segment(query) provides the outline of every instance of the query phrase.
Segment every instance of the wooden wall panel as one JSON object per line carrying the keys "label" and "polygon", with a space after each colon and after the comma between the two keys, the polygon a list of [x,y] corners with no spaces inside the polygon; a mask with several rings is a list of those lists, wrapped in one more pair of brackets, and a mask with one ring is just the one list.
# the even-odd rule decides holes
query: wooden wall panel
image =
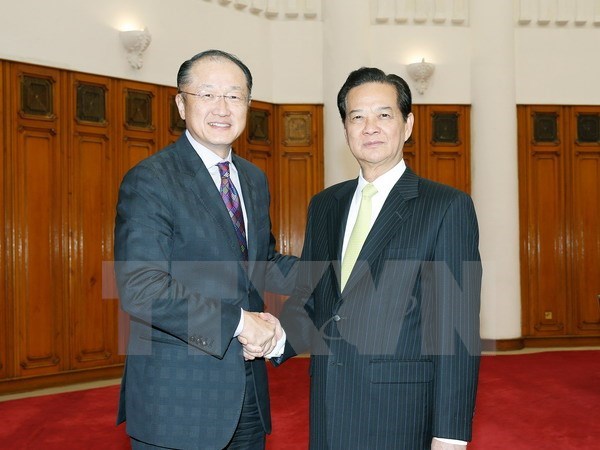
{"label": "wooden wall panel", "polygon": [[121,177],[134,165],[160,149],[159,144],[164,138],[165,133],[160,133],[157,126],[158,113],[157,112],[160,107],[157,103],[158,93],[158,86],[149,84],[130,81],[120,81],[118,89],[119,96],[115,104],[120,105],[116,110],[117,123],[122,124],[119,128],[118,151],[121,163]]}
{"label": "wooden wall panel", "polygon": [[600,123],[600,106],[556,106],[520,105],[517,109],[519,137],[519,179],[521,228],[522,330],[525,338],[587,338],[600,336],[600,235]]}
{"label": "wooden wall panel", "polygon": [[415,123],[413,127],[412,133],[408,140],[404,143],[403,152],[403,158],[407,166],[411,168],[416,173],[420,175],[420,160],[421,152],[418,150],[420,146],[422,132],[420,130],[419,124],[426,116],[425,105],[418,105],[412,104],[412,112],[414,117]]}
{"label": "wooden wall panel", "polygon": [[169,144],[176,142],[185,130],[185,121],[180,116],[175,102],[175,98],[177,94],[177,88],[171,87],[163,87],[160,92],[159,101],[158,114],[161,114],[158,118],[158,123],[163,124],[164,132],[161,133],[161,140],[159,144],[159,148],[163,148]]}
{"label": "wooden wall panel", "polygon": [[300,255],[302,250],[308,205],[313,195],[321,190],[323,181],[318,176],[322,173],[320,155],[322,155],[321,132],[318,125],[322,123],[322,107],[317,105],[278,105],[277,110],[277,124],[280,140],[277,144],[279,148],[277,162],[278,166],[279,182],[278,188],[279,232],[278,242],[282,253]]}
{"label": "wooden wall panel", "polygon": [[10,147],[14,150],[10,157],[12,196],[14,270],[13,275],[13,295],[20,300],[14,304],[17,335],[15,359],[18,363],[15,376],[27,376],[59,372],[63,366],[64,350],[65,276],[67,272],[63,257],[65,249],[62,237],[65,230],[65,215],[66,177],[61,138],[61,124],[57,117],[61,107],[61,83],[59,71],[17,64],[12,67],[11,84],[19,89],[13,99],[12,110],[16,128]]}
{"label": "wooden wall panel", "polygon": [[533,152],[530,172],[529,197],[531,206],[529,212],[531,216],[529,230],[529,241],[535,244],[530,248],[535,250],[535,254],[530,254],[529,287],[532,296],[539,300],[532,305],[531,316],[534,323],[535,332],[552,332],[563,333],[566,321],[566,285],[567,279],[565,206],[562,188],[564,184],[563,173],[564,162],[561,157],[557,148],[555,151]]}
{"label": "wooden wall panel", "polygon": [[[118,377],[122,362],[128,322],[126,315],[119,309],[111,273],[115,209],[119,184],[124,173],[132,166],[180,137],[185,125],[180,119],[173,100],[178,90],[173,88],[0,60],[0,141],[2,152],[0,163],[0,262],[4,269],[0,286],[0,393],[50,386],[59,383],[78,382],[105,376]],[[275,104],[252,102],[254,121],[234,145],[234,150],[263,169],[270,182],[274,235],[280,235],[279,223],[285,220],[286,248],[300,254],[302,241],[288,236],[303,236],[307,202],[322,186],[322,106],[289,106],[282,109],[300,120],[300,130],[294,120],[285,122],[280,129]],[[281,296],[270,296],[273,305],[280,306]],[[275,136],[279,131],[287,133],[283,140]],[[286,201],[294,202],[288,209]]]}
{"label": "wooden wall panel", "polygon": [[[6,209],[5,198],[4,178],[5,162],[7,145],[5,139],[5,133],[6,123],[4,114],[5,108],[5,96],[0,99],[0,148],[2,152],[0,159],[0,256],[0,265],[3,269],[3,276],[0,277],[0,379],[7,377],[7,359],[9,327],[8,312],[8,304],[6,292],[7,264],[7,240],[5,224]],[[3,61],[0,61],[0,93],[5,92],[4,79],[4,72],[7,66]]]}
{"label": "wooden wall panel", "polygon": [[531,131],[520,135],[520,146],[524,146],[520,177],[522,182],[521,193],[523,198],[521,214],[524,219],[521,232],[528,244],[521,247],[525,258],[523,270],[523,284],[524,298],[531,299],[523,307],[523,335],[560,335],[565,333],[567,296],[566,219],[564,188],[565,159],[561,144],[564,131],[562,116],[556,107],[541,107],[534,110],[522,109],[519,116],[525,130]]}
{"label": "wooden wall panel", "polygon": [[403,151],[406,164],[420,176],[455,187],[470,194],[470,105],[413,105],[413,113],[415,120],[412,134],[409,140],[405,143]]}
{"label": "wooden wall panel", "polygon": [[78,369],[109,364],[115,361],[117,326],[116,322],[118,303],[112,299],[104,299],[102,289],[103,261],[113,261],[113,237],[117,179],[114,168],[116,156],[114,146],[114,111],[108,108],[108,98],[113,92],[111,79],[81,74],[71,74],[70,79],[70,90],[71,144],[69,148],[69,172],[70,194],[69,212],[70,266],[70,299],[68,320],[70,332],[70,367]]}
{"label": "wooden wall panel", "polygon": [[260,168],[264,171],[267,177],[271,194],[270,214],[274,233],[278,230],[280,225],[277,211],[278,173],[276,170],[276,160],[273,147],[274,143],[275,126],[273,113],[274,105],[269,103],[257,101],[252,101],[248,112],[247,125],[245,130],[233,147],[235,152]]}
{"label": "wooden wall panel", "polygon": [[574,138],[573,142],[572,167],[570,187],[573,197],[571,214],[572,220],[573,295],[577,300],[574,305],[572,334],[598,334],[600,330],[600,107],[574,107],[571,116],[571,134]]}
{"label": "wooden wall panel", "polygon": [[427,177],[439,182],[453,186],[466,192],[470,192],[470,163],[469,110],[468,106],[452,105],[426,105],[427,121],[422,124],[421,131],[425,126],[425,132],[421,134],[428,139],[426,150],[422,155],[422,168],[426,168]]}

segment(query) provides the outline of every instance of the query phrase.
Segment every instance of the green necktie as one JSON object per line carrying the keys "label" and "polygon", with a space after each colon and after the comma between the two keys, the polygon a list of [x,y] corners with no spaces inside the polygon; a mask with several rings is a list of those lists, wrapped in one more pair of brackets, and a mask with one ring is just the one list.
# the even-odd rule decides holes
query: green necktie
{"label": "green necktie", "polygon": [[342,262],[341,273],[341,290],[343,290],[357,259],[366,238],[370,230],[370,226],[372,210],[372,196],[376,194],[377,190],[373,184],[369,183],[363,188],[362,193],[361,201],[356,221],[349,240],[347,246]]}

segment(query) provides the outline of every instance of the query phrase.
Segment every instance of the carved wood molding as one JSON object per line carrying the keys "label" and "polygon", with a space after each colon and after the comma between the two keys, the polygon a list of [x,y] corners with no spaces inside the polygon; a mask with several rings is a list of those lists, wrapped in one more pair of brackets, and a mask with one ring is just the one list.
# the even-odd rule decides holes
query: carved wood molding
{"label": "carved wood molding", "polygon": [[49,77],[39,77],[23,74],[20,78],[20,88],[21,100],[19,114],[24,118],[47,119],[55,119],[54,108],[54,92],[53,94],[54,81]]}
{"label": "carved wood molding", "polygon": [[284,127],[284,134],[283,145],[290,147],[299,147],[310,146],[312,142],[312,114],[309,112],[297,111],[299,112],[286,112],[283,117]]}

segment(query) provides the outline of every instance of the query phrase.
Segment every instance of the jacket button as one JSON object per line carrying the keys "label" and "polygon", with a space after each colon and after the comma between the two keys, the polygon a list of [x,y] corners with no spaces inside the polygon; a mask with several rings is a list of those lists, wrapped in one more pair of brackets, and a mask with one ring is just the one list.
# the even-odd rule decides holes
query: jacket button
{"label": "jacket button", "polygon": [[341,319],[341,317],[337,314],[333,316],[333,320],[336,322],[340,321]]}

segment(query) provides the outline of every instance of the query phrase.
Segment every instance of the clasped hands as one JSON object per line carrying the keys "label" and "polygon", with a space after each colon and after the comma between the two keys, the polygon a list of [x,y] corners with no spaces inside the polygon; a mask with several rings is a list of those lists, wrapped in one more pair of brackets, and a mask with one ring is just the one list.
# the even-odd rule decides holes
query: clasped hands
{"label": "clasped hands", "polygon": [[243,348],[243,355],[246,360],[251,360],[269,355],[275,348],[277,343],[283,336],[283,330],[278,319],[269,313],[259,312],[251,312],[243,310],[244,322],[242,331],[237,337]]}

